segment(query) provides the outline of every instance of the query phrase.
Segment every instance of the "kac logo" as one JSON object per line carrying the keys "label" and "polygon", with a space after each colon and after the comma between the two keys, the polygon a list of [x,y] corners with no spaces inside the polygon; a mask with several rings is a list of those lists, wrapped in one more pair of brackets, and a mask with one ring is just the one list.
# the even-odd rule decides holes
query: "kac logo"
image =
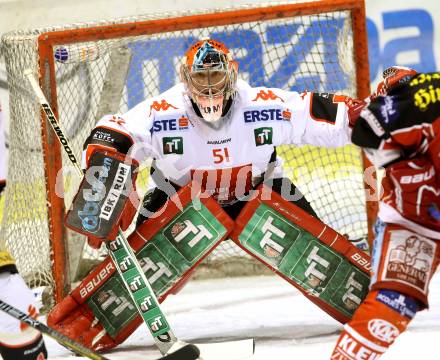
{"label": "kac logo", "polygon": [[368,330],[373,336],[381,341],[391,344],[400,334],[398,328],[389,322],[382,319],[373,319],[368,322]]}
{"label": "kac logo", "polygon": [[260,91],[252,101],[262,100],[265,101],[271,100],[275,100],[277,99],[282,101],[280,102],[284,102],[284,100],[273,92],[272,90],[260,90]]}

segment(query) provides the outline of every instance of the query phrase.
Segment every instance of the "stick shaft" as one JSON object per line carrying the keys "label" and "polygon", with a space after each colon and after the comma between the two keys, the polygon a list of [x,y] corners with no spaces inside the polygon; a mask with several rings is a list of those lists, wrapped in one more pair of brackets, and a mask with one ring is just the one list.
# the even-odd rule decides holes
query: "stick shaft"
{"label": "stick shaft", "polygon": [[[136,306],[137,310],[147,326],[155,341],[161,353],[166,354],[172,346],[178,340],[170,328],[166,319],[159,306],[159,303],[155,294],[140,266],[129,244],[121,230],[119,229],[117,239],[111,243],[119,244],[114,251],[107,240],[106,242],[109,253],[122,280]],[[54,113],[49,104],[36,79],[31,70],[25,70],[24,74],[28,79],[48,120],[72,163],[75,167],[81,179],[84,175],[81,168],[71,148],[68,140],[65,136]],[[119,261],[125,257],[129,257],[135,266],[136,276],[140,279],[141,287],[133,289],[128,282],[128,277],[121,268]],[[143,312],[142,307],[147,303],[149,308]]]}
{"label": "stick shaft", "polygon": [[95,353],[89,349],[78,343],[72,340],[64,335],[49,327],[28,315],[16,308],[0,300],[0,310],[1,310],[18,320],[36,329],[42,333],[51,337],[61,344],[78,354],[94,360],[107,360],[107,358]]}

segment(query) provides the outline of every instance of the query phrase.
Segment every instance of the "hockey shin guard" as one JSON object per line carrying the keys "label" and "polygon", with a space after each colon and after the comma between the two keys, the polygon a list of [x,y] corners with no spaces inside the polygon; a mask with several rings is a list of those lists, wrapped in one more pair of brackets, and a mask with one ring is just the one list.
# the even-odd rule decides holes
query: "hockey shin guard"
{"label": "hockey shin guard", "polygon": [[350,360],[363,359],[374,360],[379,358],[394,342],[397,337],[406,330],[409,323],[415,315],[419,308],[417,301],[410,297],[391,290],[376,290],[369,293],[360,307],[359,307],[351,321],[345,325],[344,329],[339,338],[331,357],[332,360]]}

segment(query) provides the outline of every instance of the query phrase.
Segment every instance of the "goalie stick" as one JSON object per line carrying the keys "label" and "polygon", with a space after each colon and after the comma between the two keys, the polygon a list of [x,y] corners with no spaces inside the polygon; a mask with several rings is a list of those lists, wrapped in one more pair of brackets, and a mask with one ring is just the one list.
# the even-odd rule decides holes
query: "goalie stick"
{"label": "goalie stick", "polygon": [[[176,338],[159,306],[159,302],[151,287],[121,229],[119,229],[118,234],[115,240],[110,242],[105,242],[110,256],[139,313],[150,332],[160,352],[164,355],[188,344]],[[201,359],[208,360],[226,359],[230,360],[247,358],[253,355],[255,346],[253,338],[244,340],[196,345],[200,348],[201,355]],[[57,119],[37,81],[31,69],[25,69],[24,74],[28,79],[35,94],[49,122],[73,165],[81,178],[84,176],[83,172]],[[120,265],[120,261],[128,257],[134,265],[135,276],[139,281],[140,286],[133,290],[128,283],[129,279],[128,274],[123,272]],[[133,279],[133,273],[130,273],[130,280]],[[141,309],[148,305],[146,311]]]}
{"label": "goalie stick", "polygon": [[[75,353],[75,354],[83,356],[93,360],[108,360],[108,358],[98,354],[71,339],[28,315],[16,308],[0,300],[0,309],[9,315],[22,322],[27,324],[44,334],[52,338]],[[194,360],[198,358],[199,354],[198,348],[194,345],[188,344],[169,354],[156,360]]]}

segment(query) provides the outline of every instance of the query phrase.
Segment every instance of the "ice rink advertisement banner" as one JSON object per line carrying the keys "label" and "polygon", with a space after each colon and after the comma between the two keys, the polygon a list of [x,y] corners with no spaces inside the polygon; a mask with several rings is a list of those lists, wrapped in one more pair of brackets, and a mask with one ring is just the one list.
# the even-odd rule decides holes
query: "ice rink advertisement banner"
{"label": "ice rink advertisement banner", "polygon": [[[239,64],[239,69],[252,86],[262,86],[275,87],[297,91],[307,90],[314,79],[298,77],[293,85],[288,83],[292,73],[297,72],[302,63],[307,61],[306,57],[298,57],[297,53],[313,51],[313,44],[321,41],[328,47],[336,46],[333,41],[326,41],[325,37],[334,38],[333,29],[342,30],[343,20],[331,20],[336,24],[324,24],[330,31],[319,30],[323,25],[322,20],[312,22],[308,28],[298,31],[299,24],[275,25],[266,27],[263,36],[250,29],[239,29],[226,32],[213,32],[211,37],[224,42],[231,50]],[[367,25],[369,49],[370,75],[373,82],[378,81],[384,68],[394,65],[405,65],[420,71],[434,71],[438,68],[434,49],[434,16],[426,9],[416,8],[382,11],[378,19],[367,17]],[[196,39],[190,36],[184,36],[162,39],[154,39],[136,43],[131,49],[133,54],[132,63],[127,80],[128,108],[143,100],[142,94],[137,91],[136,81],[144,62],[153,61],[157,64],[159,73],[158,84],[161,92],[174,85],[178,79],[176,65],[178,59],[183,56],[185,51]],[[292,42],[291,50],[284,55],[274,72],[269,78],[265,77],[263,50],[263,46],[275,46]],[[341,69],[333,69],[339,65],[337,50],[324,48],[325,57],[323,66],[332,68],[325,69],[327,74],[337,73],[342,75]],[[344,79],[327,76],[324,88],[328,91],[343,91]],[[316,34],[320,32],[323,39],[316,39]],[[298,39],[292,40],[300,32]],[[163,48],[170,49],[164,52]]]}
{"label": "ice rink advertisement banner", "polygon": [[[366,0],[367,25],[369,49],[370,75],[373,83],[377,82],[383,69],[392,65],[404,65],[412,67],[419,71],[436,71],[440,60],[440,46],[433,41],[439,32],[440,3],[436,0],[425,1],[421,3],[414,0],[406,0],[391,3],[375,0]],[[264,64],[262,53],[263,44],[274,45],[291,42],[296,32],[295,23],[283,26],[268,26],[262,36],[251,30],[242,29],[231,32],[215,33],[212,36],[224,41],[231,47],[234,53],[240,54],[237,59],[241,70],[252,85],[261,85],[302,90],[310,79],[298,78],[293,86],[287,83],[288,75],[306,60],[293,57],[294,49],[287,53],[269,79],[262,76]],[[145,61],[154,61],[158,66],[158,90],[163,91],[177,82],[176,60],[185,53],[184,45],[188,45],[195,39],[189,36],[180,38],[159,39],[137,44],[132,48],[133,56],[130,70],[127,80],[128,107],[130,108],[143,99],[141,93],[135,92],[130,84],[135,84],[135,79],[131,78],[137,74],[139,69]],[[30,28],[95,19],[116,17],[121,15],[116,8],[111,12],[110,8],[104,14],[89,8],[83,18],[71,18],[71,12],[62,4],[54,3],[54,7],[60,15],[50,23],[41,19],[31,24],[32,18],[25,20],[25,16],[19,17],[14,27]],[[152,11],[152,2],[147,1],[142,8],[135,2],[127,2],[124,15],[148,13]],[[0,101],[4,104],[5,115],[8,115],[6,74],[3,64],[0,68]],[[174,11],[203,6],[199,1],[181,0],[174,2]],[[315,24],[311,24],[310,28],[302,34],[302,44],[307,44],[307,40],[317,41],[311,38]],[[341,86],[331,86],[336,82],[329,78],[326,85],[327,90],[338,91]],[[14,4],[19,2],[12,1],[7,8],[0,1],[0,9],[5,8],[3,12],[13,12]],[[0,24],[0,32],[10,31],[13,23]],[[217,1],[216,7],[228,6],[231,2]],[[333,59],[326,59],[329,66],[337,66]],[[34,21],[39,10],[38,6],[33,13]],[[167,51],[154,51],[155,48],[163,49],[166,45]],[[155,44],[155,41],[163,41],[167,44]],[[302,45],[293,42],[293,47]],[[247,1],[238,1],[239,5]],[[252,58],[252,66],[248,65]],[[256,84],[254,79],[260,79]]]}
{"label": "ice rink advertisement banner", "polygon": [[433,41],[440,30],[439,25],[440,3],[436,1],[427,1],[422,4],[412,1],[404,1],[394,2],[393,6],[375,1],[367,1],[367,24],[369,51],[370,76],[373,81],[377,81],[383,69],[393,65],[403,65],[411,67],[419,71],[437,71],[440,58],[439,45]]}

